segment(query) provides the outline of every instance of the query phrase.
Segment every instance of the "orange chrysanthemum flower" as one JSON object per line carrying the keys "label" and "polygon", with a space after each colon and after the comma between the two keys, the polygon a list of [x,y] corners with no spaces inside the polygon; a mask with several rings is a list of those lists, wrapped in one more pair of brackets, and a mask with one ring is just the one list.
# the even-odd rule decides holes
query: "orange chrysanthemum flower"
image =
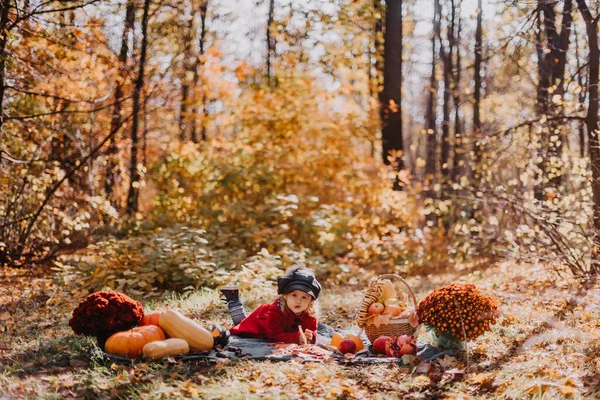
{"label": "orange chrysanthemum flower", "polygon": [[454,283],[435,290],[419,303],[417,311],[420,322],[434,328],[437,336],[443,333],[449,334],[460,340],[473,340],[489,330],[498,316],[498,301],[480,292],[474,284],[458,284]]}

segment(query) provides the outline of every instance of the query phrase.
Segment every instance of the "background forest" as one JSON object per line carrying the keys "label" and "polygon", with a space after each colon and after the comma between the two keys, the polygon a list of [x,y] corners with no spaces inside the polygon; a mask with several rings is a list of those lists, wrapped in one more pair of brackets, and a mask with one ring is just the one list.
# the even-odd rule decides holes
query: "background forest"
{"label": "background forest", "polygon": [[599,274],[600,170],[598,106],[600,2],[593,0],[236,0],[61,0],[0,0],[0,270],[43,273],[43,304],[59,304],[57,285],[74,301],[106,286],[146,300],[170,291],[190,294],[233,282],[245,290],[267,287],[293,262],[306,261],[328,286],[364,287],[370,275],[394,272],[414,278],[503,265],[503,272],[530,267],[549,273],[549,283],[564,279],[591,287]]}
{"label": "background forest", "polygon": [[[199,286],[218,283],[205,271],[234,270],[267,254],[276,260],[306,259],[319,265],[319,272],[336,275],[355,267],[418,272],[449,266],[474,257],[515,257],[548,261],[586,279],[597,273],[595,235],[600,223],[600,161],[594,132],[598,129],[598,3],[586,1],[434,1],[426,6],[409,1],[228,2],[224,1],[143,2],[67,1],[2,1],[0,53],[0,159],[2,200],[0,206],[1,264],[17,266],[54,258],[62,252],[95,243],[103,257],[85,261],[88,272],[103,263],[112,274],[97,271],[90,286],[115,285],[118,277],[120,286]],[[111,251],[124,236],[140,235],[126,246],[156,245],[125,261]],[[186,252],[168,268],[155,262],[164,255],[166,239],[171,246],[204,250],[201,254]],[[123,283],[125,270],[141,271],[145,264],[154,269],[146,279]],[[177,229],[177,235],[164,234],[164,229]],[[81,263],[71,272],[82,273]]]}

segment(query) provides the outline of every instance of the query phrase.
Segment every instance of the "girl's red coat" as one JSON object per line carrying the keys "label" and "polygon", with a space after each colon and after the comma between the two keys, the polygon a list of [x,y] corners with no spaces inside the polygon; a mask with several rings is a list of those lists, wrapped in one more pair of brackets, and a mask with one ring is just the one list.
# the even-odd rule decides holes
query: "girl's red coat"
{"label": "girl's red coat", "polygon": [[242,321],[230,330],[232,335],[266,338],[271,342],[299,343],[299,333],[298,326],[301,326],[303,331],[307,329],[313,332],[313,336],[312,344],[316,342],[317,319],[306,312],[296,316],[293,312],[289,312],[284,313],[279,306],[279,300],[275,300],[273,303],[261,305]]}

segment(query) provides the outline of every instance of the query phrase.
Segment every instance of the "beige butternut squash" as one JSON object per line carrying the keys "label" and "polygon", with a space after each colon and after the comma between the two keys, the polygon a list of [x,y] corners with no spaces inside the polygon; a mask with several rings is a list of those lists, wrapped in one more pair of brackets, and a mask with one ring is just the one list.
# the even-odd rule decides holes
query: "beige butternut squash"
{"label": "beige butternut squash", "polygon": [[177,338],[171,338],[164,340],[147,343],[143,348],[142,352],[144,357],[151,360],[157,360],[166,357],[178,355],[185,355],[189,353],[190,349],[188,344],[185,340]]}
{"label": "beige butternut squash", "polygon": [[214,339],[210,332],[196,322],[176,311],[169,310],[162,313],[159,318],[159,326],[166,332],[169,337],[183,339],[189,344],[190,349],[198,351],[210,351],[214,344]]}

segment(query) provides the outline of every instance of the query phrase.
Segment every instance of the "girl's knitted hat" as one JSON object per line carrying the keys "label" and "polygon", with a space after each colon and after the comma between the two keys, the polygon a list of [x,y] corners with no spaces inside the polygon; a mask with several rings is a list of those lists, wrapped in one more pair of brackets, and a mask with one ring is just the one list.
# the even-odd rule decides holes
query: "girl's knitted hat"
{"label": "girl's knitted hat", "polygon": [[295,290],[300,290],[312,296],[316,300],[320,294],[321,288],[320,284],[312,273],[301,267],[295,269],[283,276],[278,278],[278,294],[288,294]]}

